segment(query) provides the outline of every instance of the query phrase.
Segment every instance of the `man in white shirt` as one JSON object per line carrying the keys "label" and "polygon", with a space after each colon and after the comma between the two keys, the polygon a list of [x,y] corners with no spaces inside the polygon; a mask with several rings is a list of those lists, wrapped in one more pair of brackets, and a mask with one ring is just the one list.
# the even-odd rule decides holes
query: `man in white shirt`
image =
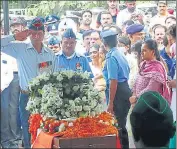
{"label": "man in white shirt", "polygon": [[150,23],[150,28],[151,28],[156,24],[160,24],[165,26],[165,21],[168,16],[172,16],[168,13],[167,8],[168,8],[167,4],[167,1],[159,1],[158,4],[158,14],[151,18]]}
{"label": "man in white shirt", "polygon": [[12,63],[12,61],[11,57],[3,53],[1,53],[1,130],[0,128],[1,136],[1,144],[3,148],[14,148],[19,147],[13,142],[13,138],[11,130],[9,123],[9,109],[10,95],[10,91],[9,84],[12,82],[13,78],[13,71],[11,67]]}
{"label": "man in white shirt", "polygon": [[[20,120],[19,107],[19,100],[20,92],[19,81],[18,72],[17,63],[15,58],[11,57],[12,63],[11,68],[13,72],[13,76],[14,76],[12,81],[9,86],[10,93],[9,104],[9,123],[12,134],[13,140],[18,146],[20,140],[22,139],[21,124]],[[25,22],[24,18],[18,17],[17,18],[13,18],[10,22],[10,30],[12,34],[15,34],[20,32],[24,30],[25,30],[26,24],[26,20]],[[27,40],[29,40],[28,38]]]}
{"label": "man in white shirt", "polygon": [[143,13],[139,11],[136,9],[136,0],[126,0],[126,4],[127,8],[121,11],[120,12],[117,17],[116,25],[117,24],[122,30],[123,23],[128,20],[132,20],[137,23],[143,23],[143,18],[141,14]]}

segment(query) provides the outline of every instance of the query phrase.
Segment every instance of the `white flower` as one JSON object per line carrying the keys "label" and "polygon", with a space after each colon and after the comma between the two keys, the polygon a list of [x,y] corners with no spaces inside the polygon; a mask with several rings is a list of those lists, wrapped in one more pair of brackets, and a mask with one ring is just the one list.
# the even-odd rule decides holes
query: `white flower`
{"label": "white flower", "polygon": [[65,130],[65,124],[63,122],[59,127],[59,132],[61,132]]}
{"label": "white flower", "polygon": [[71,122],[67,125],[70,127],[74,126],[73,125],[73,123]]}
{"label": "white flower", "polygon": [[[91,79],[89,78],[90,74],[86,72],[84,73],[80,72],[76,72],[69,70],[65,71],[62,71],[53,73],[52,75],[48,73],[44,73],[41,75],[33,79],[32,80],[29,84],[30,95],[29,101],[27,105],[27,109],[32,113],[41,113],[45,116],[55,116],[60,119],[63,119],[69,117],[75,117],[93,115],[93,116],[103,111],[103,109],[101,97],[98,91],[94,89],[94,87]],[[72,79],[75,75],[77,79]],[[36,94],[39,90],[40,94]],[[45,84],[42,86],[40,85]],[[56,80],[56,82],[53,81]]]}
{"label": "white flower", "polygon": [[69,112],[65,112],[65,114],[68,118],[69,117],[71,116]]}
{"label": "white flower", "polygon": [[88,99],[84,96],[82,99],[82,101],[86,102],[87,100]]}
{"label": "white flower", "polygon": [[90,111],[92,109],[88,106],[83,106],[83,110],[86,111]]}
{"label": "white flower", "polygon": [[61,74],[58,74],[57,79],[59,82],[63,80],[63,78]]}

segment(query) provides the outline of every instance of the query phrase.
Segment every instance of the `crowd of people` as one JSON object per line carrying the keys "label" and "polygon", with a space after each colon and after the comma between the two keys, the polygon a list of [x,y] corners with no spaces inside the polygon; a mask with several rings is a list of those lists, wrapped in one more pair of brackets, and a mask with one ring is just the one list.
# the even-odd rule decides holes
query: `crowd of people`
{"label": "crowd of people", "polygon": [[[80,17],[76,15],[67,15],[61,20],[59,16],[51,15],[44,17],[35,17],[28,26],[23,18],[19,17],[15,18],[10,21],[10,27],[11,35],[4,35],[3,26],[1,23],[1,130],[1,146],[4,148],[19,148],[19,141],[23,140],[23,144],[24,148],[31,148],[30,135],[28,129],[29,125],[28,120],[30,113],[25,109],[29,98],[28,84],[31,80],[44,72],[51,72],[67,70],[90,72],[90,77],[94,83],[94,88],[100,91],[105,102],[106,110],[114,115],[118,122],[120,130],[118,128],[122,148],[129,148],[129,132],[133,133],[135,147],[167,147],[175,132],[174,123],[176,120],[176,17],[168,11],[167,1],[159,1],[157,5],[158,11],[155,15],[150,12],[143,13],[136,8],[137,0],[125,1],[127,8],[120,11],[118,8],[118,1],[112,0],[107,1],[108,9],[97,14],[97,18],[93,19],[94,12],[87,10],[83,11]],[[150,19],[145,15],[146,14],[150,15]]]}

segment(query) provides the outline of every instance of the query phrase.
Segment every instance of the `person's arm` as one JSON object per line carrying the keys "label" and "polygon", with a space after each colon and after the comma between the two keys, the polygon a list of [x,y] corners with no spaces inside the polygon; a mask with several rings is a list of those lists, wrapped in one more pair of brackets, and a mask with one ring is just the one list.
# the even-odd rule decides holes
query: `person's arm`
{"label": "person's arm", "polygon": [[176,79],[168,81],[168,86],[171,88],[176,88]]}
{"label": "person's arm", "polygon": [[26,30],[21,32],[20,32],[14,35],[10,35],[2,37],[1,40],[1,52],[2,52],[15,58],[17,58],[19,54],[21,49],[26,49],[25,44],[22,42],[13,42],[17,40],[18,41],[23,41],[27,39],[27,37],[32,33],[28,30]]}
{"label": "person's arm", "polygon": [[108,104],[113,105],[113,102],[116,94],[118,82],[116,79],[112,79],[111,81],[110,79],[110,87],[109,94],[109,98],[110,102],[109,100],[110,103]]}
{"label": "person's arm", "polygon": [[147,87],[143,89],[137,96],[137,97],[141,97],[139,96],[146,92],[148,91],[152,91],[161,92],[162,90],[163,84],[154,80],[155,79],[150,79],[150,80],[147,86],[145,86]]}
{"label": "person's arm", "polygon": [[14,35],[8,35],[10,36],[5,36],[1,38],[1,52],[2,52],[15,58],[17,58],[18,52],[18,51],[17,47],[21,47],[17,45],[20,43],[16,43],[14,42],[15,40]]}
{"label": "person's arm", "polygon": [[119,66],[117,61],[115,57],[111,56],[108,60],[107,71],[108,69],[108,78],[110,82],[109,89],[109,99],[108,112],[112,113],[113,115],[113,103],[116,93],[118,85],[118,78]]}

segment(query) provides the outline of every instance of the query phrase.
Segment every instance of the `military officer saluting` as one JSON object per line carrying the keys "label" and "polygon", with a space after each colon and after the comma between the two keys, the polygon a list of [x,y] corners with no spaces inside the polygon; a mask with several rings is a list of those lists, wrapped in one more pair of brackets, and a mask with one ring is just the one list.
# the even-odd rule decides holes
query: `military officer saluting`
{"label": "military officer saluting", "polygon": [[105,79],[107,83],[106,88],[107,86],[108,93],[107,97],[109,98],[108,103],[108,107],[107,111],[115,115],[116,118],[118,122],[120,130],[118,130],[121,141],[122,148],[129,148],[128,134],[126,128],[126,119],[130,106],[129,97],[131,97],[131,91],[128,84],[129,75],[130,69],[127,61],[125,57],[121,52],[121,51],[116,48],[117,46],[117,33],[111,30],[105,30],[101,32],[101,36],[105,47],[108,52],[106,55],[106,62],[103,70],[103,74]]}
{"label": "military officer saluting", "polygon": [[[52,72],[54,69],[55,59],[55,55],[52,50],[44,46],[43,41],[45,32],[44,29],[44,19],[39,17],[33,19],[29,27],[29,29],[25,30],[14,35],[7,36],[3,38],[1,38],[1,51],[8,55],[12,56],[13,57],[17,60],[18,69],[19,73],[18,72],[21,91],[20,96],[20,115],[23,131],[24,146],[25,148],[29,148],[31,147],[30,142],[30,135],[28,130],[29,124],[28,125],[28,120],[30,113],[25,109],[28,101],[29,96],[28,91],[28,85],[31,80],[44,72]],[[15,40],[22,41],[27,40],[25,39],[29,36],[30,38],[30,42],[15,42]],[[44,68],[44,64],[45,62],[45,66]]]}
{"label": "military officer saluting", "polygon": [[61,50],[57,56],[57,62],[56,66],[55,71],[66,70],[80,71],[84,72],[86,71],[91,73],[91,75],[89,76],[93,77],[93,75],[90,68],[89,63],[86,57],[79,54],[75,52],[76,43],[76,36],[72,29],[70,28],[68,28],[63,34],[62,38],[61,47],[62,48]]}

